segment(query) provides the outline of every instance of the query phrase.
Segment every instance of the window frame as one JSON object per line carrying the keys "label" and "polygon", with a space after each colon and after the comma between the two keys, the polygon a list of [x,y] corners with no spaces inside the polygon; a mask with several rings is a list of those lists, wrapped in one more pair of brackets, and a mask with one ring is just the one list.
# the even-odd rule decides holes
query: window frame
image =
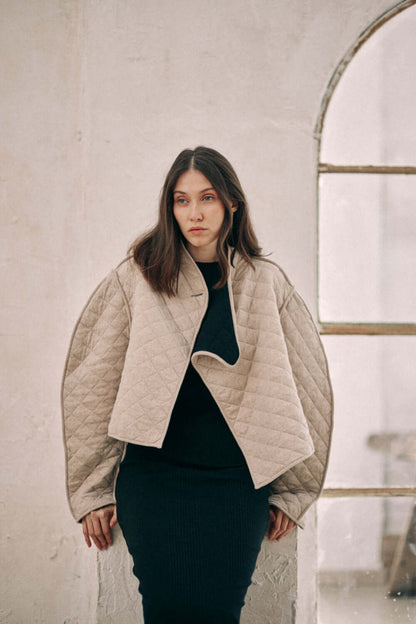
{"label": "window frame", "polygon": [[[365,42],[380,28],[387,22],[398,14],[416,4],[415,0],[403,0],[396,5],[386,11],[364,30],[336,67],[331,77],[322,101],[320,110],[314,131],[314,137],[317,143],[317,174],[316,178],[317,218],[317,253],[319,258],[320,245],[319,234],[320,204],[319,183],[321,174],[337,173],[354,174],[416,175],[416,166],[358,165],[354,164],[346,165],[336,165],[329,163],[321,162],[321,143],[326,114],[330,102],[335,89],[348,65]],[[323,322],[320,317],[319,300],[318,295],[317,308],[318,329],[321,335],[400,335],[405,336],[416,335],[416,323],[401,322],[397,323],[329,322]],[[391,486],[387,487],[360,487],[324,488],[321,495],[326,498],[338,498],[366,496],[373,497],[416,496],[416,487],[402,487]],[[317,275],[317,293],[319,293],[320,277],[318,268]]]}

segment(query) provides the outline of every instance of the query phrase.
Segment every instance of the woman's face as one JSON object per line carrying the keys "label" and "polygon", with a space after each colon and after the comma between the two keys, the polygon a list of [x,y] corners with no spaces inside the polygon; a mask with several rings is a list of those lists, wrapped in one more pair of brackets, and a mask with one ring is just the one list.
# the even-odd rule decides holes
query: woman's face
{"label": "woman's face", "polygon": [[[187,242],[187,248],[194,260],[202,262],[209,262],[217,260],[216,244],[224,218],[225,208],[218,195],[207,178],[198,170],[190,169],[179,177],[174,188],[173,197],[174,195],[173,213],[181,231]],[[232,210],[238,209],[233,205]]]}

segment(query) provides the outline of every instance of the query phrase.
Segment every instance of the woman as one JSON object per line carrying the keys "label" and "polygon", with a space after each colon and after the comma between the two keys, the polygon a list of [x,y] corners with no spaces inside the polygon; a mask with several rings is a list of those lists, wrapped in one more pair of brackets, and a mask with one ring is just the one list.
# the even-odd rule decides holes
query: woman
{"label": "woman", "polygon": [[134,243],[129,256],[99,285],[84,308],[73,335],[64,374],[63,405],[69,503],[75,519],[82,522],[86,544],[103,550],[112,543],[111,530],[118,519],[134,562],[134,572],[139,580],[146,624],[170,622],[237,623],[263,537],[276,541],[289,534],[321,491],[327,463],[332,419],[332,394],[325,357],[317,330],[300,296],[277,264],[263,257],[251,224],[244,192],[230,163],[214,149],[202,147],[180,152],[167,175],[160,200],[158,224]]}

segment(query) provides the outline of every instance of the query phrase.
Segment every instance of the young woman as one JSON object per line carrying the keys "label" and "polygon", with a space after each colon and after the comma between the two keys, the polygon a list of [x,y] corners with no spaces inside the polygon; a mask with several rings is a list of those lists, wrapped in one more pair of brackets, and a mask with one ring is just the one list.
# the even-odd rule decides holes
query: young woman
{"label": "young woman", "polygon": [[62,393],[69,501],[74,518],[82,524],[86,545],[104,549],[112,544],[111,529],[118,520],[134,562],[146,623],[237,623],[264,535],[275,541],[289,534],[321,491],[327,463],[332,423],[332,394],[325,356],[317,330],[304,303],[280,268],[261,254],[241,185],[230,163],[214,149],[200,147],[179,153],[165,180],[156,227],[135,241],[127,258],[103,280],[86,304],[73,334],[65,369]]}

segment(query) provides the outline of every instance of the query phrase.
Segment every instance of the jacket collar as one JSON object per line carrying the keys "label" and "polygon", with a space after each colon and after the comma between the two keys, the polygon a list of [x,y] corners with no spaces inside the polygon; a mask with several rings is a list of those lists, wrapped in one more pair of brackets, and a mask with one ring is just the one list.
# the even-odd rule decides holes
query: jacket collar
{"label": "jacket collar", "polygon": [[[181,241],[181,266],[178,284],[178,296],[188,296],[198,294],[204,292],[206,289],[205,281],[195,261],[182,240]],[[234,266],[231,263],[231,254],[234,248],[228,245],[227,253],[229,269],[228,283],[230,291],[236,268],[240,260],[240,254],[236,249],[233,262]]]}

